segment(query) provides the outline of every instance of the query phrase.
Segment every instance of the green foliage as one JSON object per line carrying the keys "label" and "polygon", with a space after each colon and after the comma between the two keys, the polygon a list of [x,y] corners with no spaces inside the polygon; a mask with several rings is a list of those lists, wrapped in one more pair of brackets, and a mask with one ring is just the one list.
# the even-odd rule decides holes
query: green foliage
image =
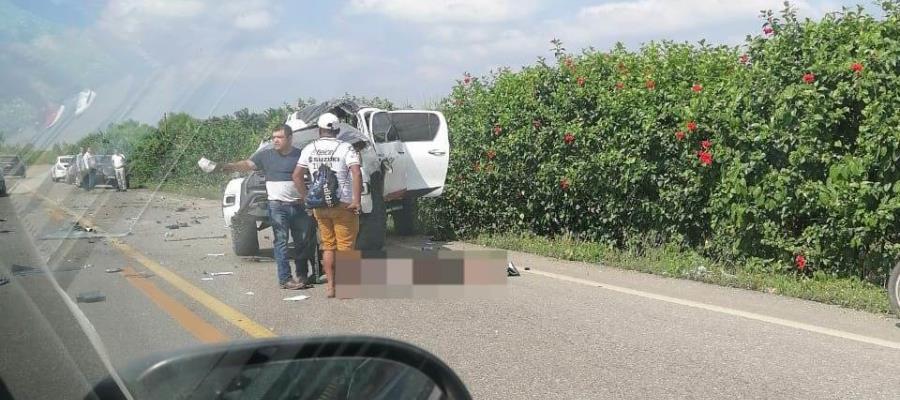
{"label": "green foliage", "polygon": [[543,59],[515,73],[504,69],[484,78],[464,76],[441,105],[450,123],[452,155],[444,197],[423,203],[422,218],[440,236],[473,237],[481,233],[529,231],[546,237],[562,234],[623,248],[634,238],[652,236],[660,242],[682,244],[715,259],[759,265],[764,269],[797,271],[794,258],[801,254],[809,261],[799,273],[810,275],[816,271],[880,282],[900,253],[900,90],[900,14],[894,2],[884,3],[885,19],[875,19],[860,8],[827,15],[820,21],[799,21],[789,7],[777,17],[770,11],[761,16],[775,32],[747,38],[746,48],[653,41],[634,53],[619,45],[604,53],[592,49],[570,56],[556,40],[556,64]]}

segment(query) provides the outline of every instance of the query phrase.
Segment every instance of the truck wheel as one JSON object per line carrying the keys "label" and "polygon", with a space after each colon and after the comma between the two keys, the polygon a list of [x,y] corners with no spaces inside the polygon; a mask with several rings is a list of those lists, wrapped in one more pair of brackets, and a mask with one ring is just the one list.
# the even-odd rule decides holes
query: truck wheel
{"label": "truck wheel", "polygon": [[250,256],[257,255],[259,250],[259,245],[257,232],[256,221],[250,218],[236,217],[232,219],[231,232],[234,255],[241,256]]}
{"label": "truck wheel", "polygon": [[409,236],[415,234],[416,230],[417,210],[417,199],[413,198],[413,199],[406,198],[402,200],[402,209],[394,212],[393,215],[395,227],[398,234],[402,236]]}
{"label": "truck wheel", "polygon": [[361,214],[360,219],[359,232],[356,243],[356,249],[366,251],[378,251],[382,249],[384,245],[386,232],[386,210],[383,195],[383,180],[380,172],[376,172],[370,179],[372,202],[372,211],[368,214]]}
{"label": "truck wheel", "polygon": [[888,281],[888,288],[889,300],[891,308],[896,315],[900,318],[900,261],[894,266]]}

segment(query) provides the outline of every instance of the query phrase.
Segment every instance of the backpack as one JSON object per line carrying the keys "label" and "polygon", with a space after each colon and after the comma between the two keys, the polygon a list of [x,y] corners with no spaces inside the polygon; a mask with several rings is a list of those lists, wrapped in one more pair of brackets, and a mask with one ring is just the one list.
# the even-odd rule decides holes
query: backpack
{"label": "backpack", "polygon": [[[321,164],[317,171],[312,171],[312,178],[308,194],[306,198],[306,204],[307,208],[325,208],[334,207],[340,204],[340,186],[335,172],[325,164]],[[330,154],[333,156],[334,152]],[[313,146],[315,150],[314,142]]]}

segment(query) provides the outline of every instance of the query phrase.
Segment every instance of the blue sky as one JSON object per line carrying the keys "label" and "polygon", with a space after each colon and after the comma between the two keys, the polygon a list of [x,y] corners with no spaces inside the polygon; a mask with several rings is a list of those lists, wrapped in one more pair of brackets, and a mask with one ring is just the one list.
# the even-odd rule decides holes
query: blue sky
{"label": "blue sky", "polygon": [[[652,39],[697,40],[704,38],[714,43],[741,44],[745,35],[760,32],[759,10],[782,8],[782,0],[619,0],[593,1],[507,0],[477,1],[357,0],[324,2],[264,0],[58,0],[52,1],[0,0],[1,12],[17,16],[0,24],[0,44],[31,58],[59,66],[48,83],[34,85],[48,105],[64,101],[56,98],[90,86],[97,92],[97,101],[129,104],[106,105],[117,112],[115,118],[133,118],[154,123],[164,111],[187,111],[197,116],[224,114],[246,107],[256,111],[304,96],[320,99],[347,94],[387,97],[399,105],[424,105],[442,98],[465,71],[479,76],[499,66],[516,67],[534,62],[538,56],[550,56],[550,39],[559,38],[571,52],[589,46],[604,50],[621,40],[632,48]],[[801,16],[816,18],[857,1],[793,1]]]}

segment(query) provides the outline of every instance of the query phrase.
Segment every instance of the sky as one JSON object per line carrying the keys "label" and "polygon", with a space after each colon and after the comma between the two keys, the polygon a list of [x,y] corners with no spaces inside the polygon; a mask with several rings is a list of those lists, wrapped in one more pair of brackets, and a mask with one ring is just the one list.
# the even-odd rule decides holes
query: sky
{"label": "sky", "polygon": [[[662,39],[740,45],[747,34],[757,34],[761,31],[760,9],[782,9],[783,0],[587,0],[565,1],[535,0],[449,0],[439,1],[393,0],[297,1],[261,0],[0,0],[0,69],[6,69],[0,78],[7,91],[0,100],[0,114],[5,103],[16,104],[15,95],[28,104],[41,104],[42,112],[71,102],[77,92],[90,87],[97,93],[96,102],[68,130],[80,131],[127,117],[154,124],[166,111],[186,111],[198,117],[227,114],[243,108],[257,111],[301,98],[325,99],[346,94],[385,97],[400,105],[424,106],[439,101],[466,72],[479,76],[504,65],[514,69],[551,55],[551,39],[558,38],[571,53],[590,46],[604,51],[619,41],[634,49],[643,42]],[[858,4],[853,1],[807,0],[791,2],[803,17],[819,18],[827,12]]]}

